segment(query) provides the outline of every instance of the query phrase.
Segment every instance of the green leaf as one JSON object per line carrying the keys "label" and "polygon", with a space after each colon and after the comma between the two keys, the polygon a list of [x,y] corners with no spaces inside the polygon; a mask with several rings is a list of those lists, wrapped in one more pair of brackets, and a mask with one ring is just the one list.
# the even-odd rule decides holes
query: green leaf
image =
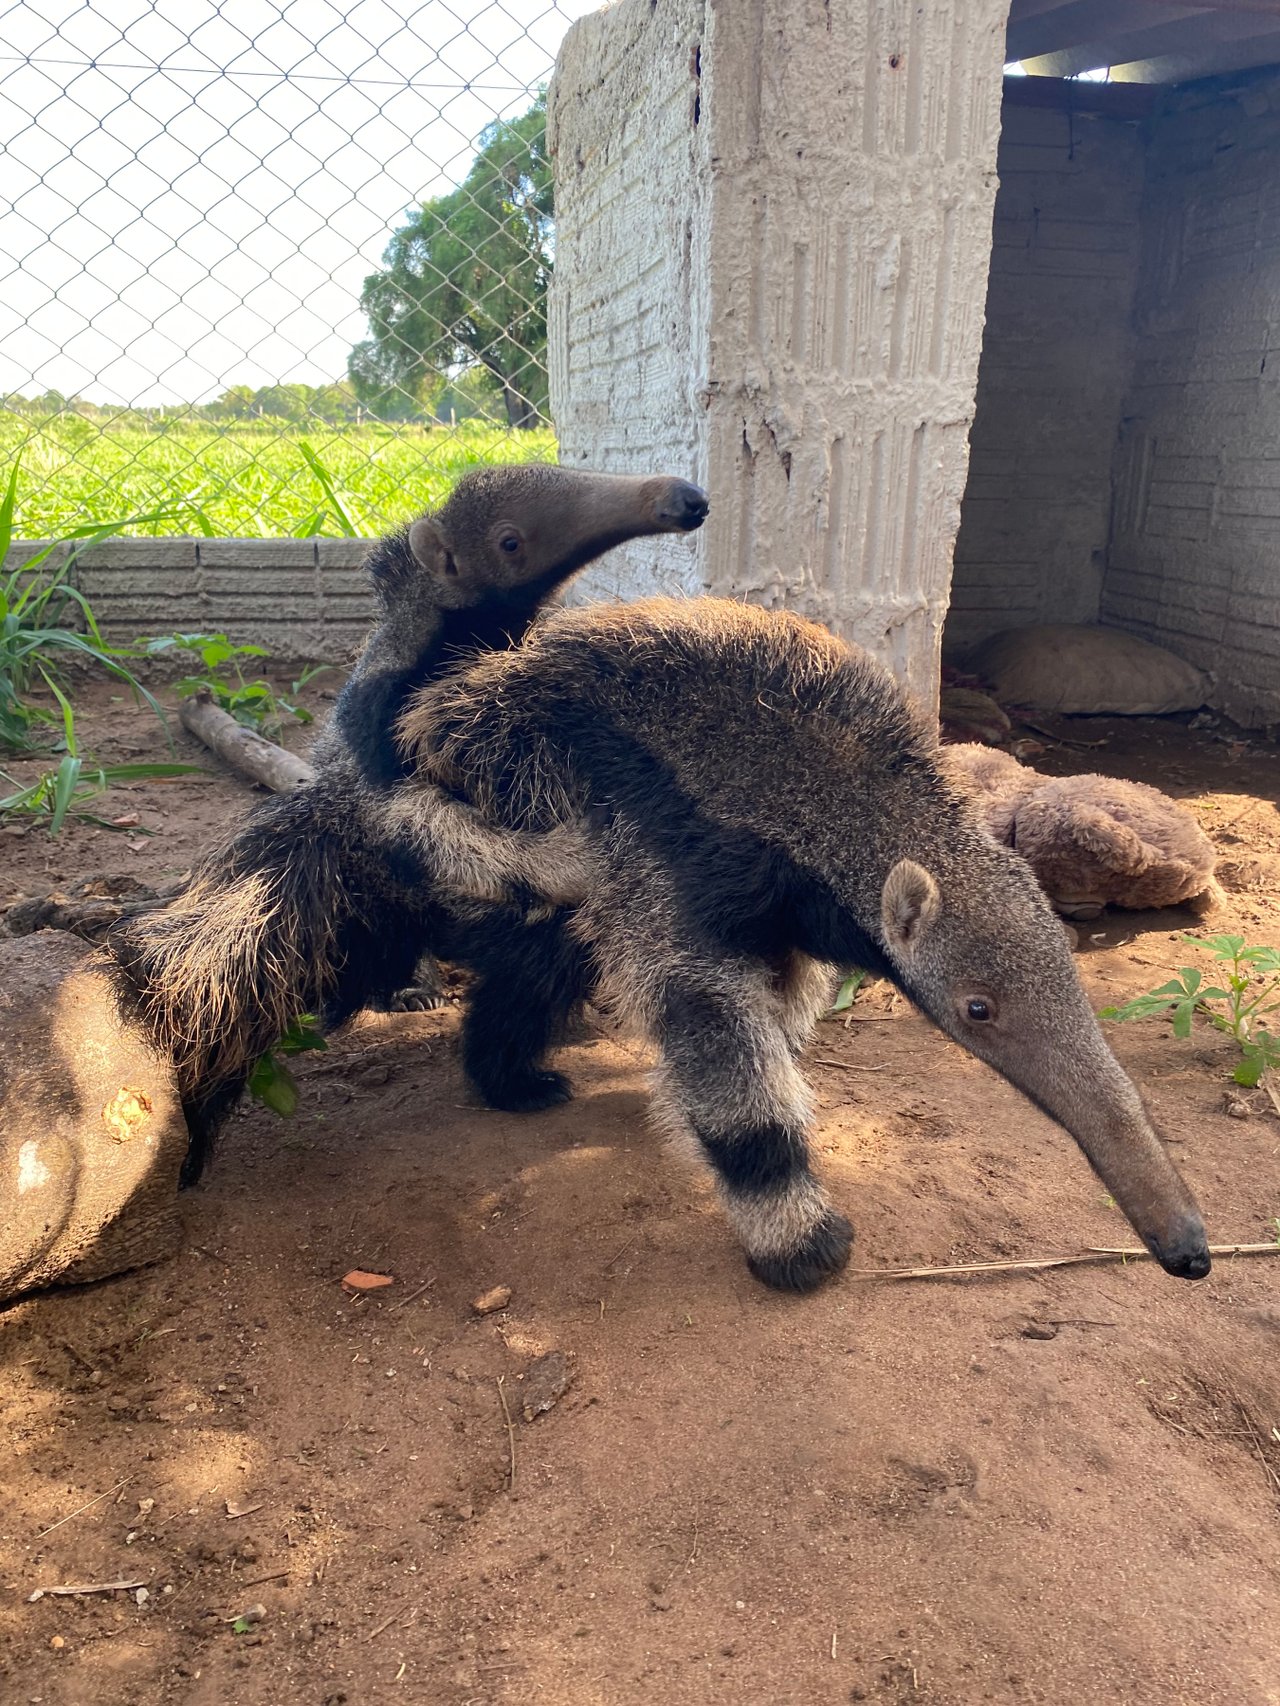
{"label": "green leaf", "polygon": [[1228,935],[1220,935],[1207,938],[1198,938],[1184,934],[1181,939],[1190,944],[1209,951],[1217,959],[1234,960],[1239,958],[1245,947],[1245,940],[1244,936]]}
{"label": "green leaf", "polygon": [[1257,1051],[1246,1050],[1243,1059],[1236,1067],[1233,1076],[1236,1083],[1244,1087],[1253,1088],[1259,1084],[1266,1069],[1266,1062]]}
{"label": "green leaf", "polygon": [[1173,1027],[1174,1035],[1181,1039],[1185,1039],[1190,1036],[1192,1027],[1192,1020],[1196,1005],[1195,999],[1190,998],[1177,1004],[1173,1011]]}
{"label": "green leaf", "polygon": [[259,1060],[252,1071],[247,1086],[251,1095],[269,1109],[281,1117],[288,1118],[294,1115],[298,1106],[299,1094],[296,1082],[286,1066],[276,1058],[272,1051],[267,1051]]}
{"label": "green leaf", "polygon": [[60,764],[54,780],[52,794],[52,813],[49,829],[50,836],[58,834],[74,799],[81,772],[81,760],[69,754]]}
{"label": "green leaf", "polygon": [[845,1012],[852,1007],[858,991],[865,981],[866,973],[858,970],[843,980],[831,1009],[833,1013]]}
{"label": "green leaf", "polygon": [[3,497],[0,501],[0,568],[3,568],[12,540],[17,489],[21,462],[21,455],[15,457]]}
{"label": "green leaf", "polygon": [[305,440],[299,440],[300,451],[327,498],[330,506],[346,536],[355,538],[357,531],[338,495],[328,471],[323,466],[311,445]]}
{"label": "green leaf", "polygon": [[315,1016],[309,1014],[301,1016],[290,1025],[277,1044],[278,1051],[285,1054],[292,1054],[310,1051],[326,1051],[328,1047],[327,1040],[318,1028]]}

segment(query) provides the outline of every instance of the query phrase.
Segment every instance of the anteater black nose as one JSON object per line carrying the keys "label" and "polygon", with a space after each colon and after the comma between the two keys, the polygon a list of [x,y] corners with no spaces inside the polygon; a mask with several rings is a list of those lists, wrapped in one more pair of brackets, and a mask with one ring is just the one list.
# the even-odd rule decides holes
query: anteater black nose
{"label": "anteater black nose", "polygon": [[1152,1251],[1166,1272],[1175,1277],[1197,1280],[1206,1277],[1211,1270],[1211,1260],[1203,1227],[1198,1225],[1188,1225],[1181,1234],[1166,1243],[1158,1241],[1152,1244]]}
{"label": "anteater black nose", "polygon": [[657,517],[660,523],[684,531],[691,531],[700,527],[708,514],[709,500],[706,493],[691,482],[675,479],[658,507]]}

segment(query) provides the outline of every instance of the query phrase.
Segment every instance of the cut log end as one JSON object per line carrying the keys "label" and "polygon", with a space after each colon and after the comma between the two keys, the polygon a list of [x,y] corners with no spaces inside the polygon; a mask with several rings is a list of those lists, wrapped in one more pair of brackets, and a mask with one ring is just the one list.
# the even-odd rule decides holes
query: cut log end
{"label": "cut log end", "polygon": [[176,1182],[189,1139],[171,1067],[117,1005],[102,955],[72,935],[55,932],[0,943],[0,1016],[5,1038],[0,1070],[0,1303],[48,1285],[95,1281],[162,1259],[175,1251],[181,1234]]}

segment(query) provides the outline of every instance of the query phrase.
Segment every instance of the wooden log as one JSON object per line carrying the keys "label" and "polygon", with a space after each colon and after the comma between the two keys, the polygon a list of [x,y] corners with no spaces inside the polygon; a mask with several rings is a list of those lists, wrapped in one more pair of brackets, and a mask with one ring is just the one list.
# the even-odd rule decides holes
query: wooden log
{"label": "wooden log", "polygon": [[0,1259],[0,1302],[51,1284],[99,1280],[164,1258],[175,1251],[182,1231],[176,1183],[189,1138],[170,1064],[159,1055],[136,1022],[119,1012],[102,953],[70,934],[57,931],[0,943]]}
{"label": "wooden log", "polygon": [[305,785],[314,778],[314,769],[308,762],[242,725],[215,704],[206,689],[182,701],[179,713],[182,724],[233,769],[278,793],[287,793]]}

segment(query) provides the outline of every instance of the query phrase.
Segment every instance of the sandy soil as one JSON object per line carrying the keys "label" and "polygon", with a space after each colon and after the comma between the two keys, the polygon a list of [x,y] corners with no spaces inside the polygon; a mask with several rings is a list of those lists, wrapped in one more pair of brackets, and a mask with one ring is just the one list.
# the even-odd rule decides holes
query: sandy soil
{"label": "sandy soil", "polygon": [[[455,1013],[370,1018],[300,1068],[304,1105],[291,1123],[253,1107],[233,1123],[210,1181],[186,1202],[187,1247],[175,1262],[92,1288],[45,1295],[0,1312],[0,1696],[8,1703],[334,1706],[417,1700],[436,1706],[647,1706],[1009,1703],[1276,1706],[1280,1701],[1280,1262],[1223,1259],[1201,1285],[1174,1282],[1149,1264],[893,1283],[853,1274],[806,1300],[773,1296],[751,1280],[704,1178],[673,1161],[645,1125],[644,1060],[603,1036],[565,1051],[579,1098],[563,1110],[521,1119],[474,1107],[454,1057]],[[1133,1240],[1068,1138],[881,987],[821,1029],[810,1052],[822,1166],[858,1229],[858,1269],[1042,1254]],[[1100,768],[1160,784],[1191,804],[1222,849],[1232,921],[1254,941],[1280,942],[1280,754],[1223,731],[1165,721],[1055,724],[1100,748],[1050,747],[1042,769]],[[1113,1040],[1171,1135],[1218,1243],[1268,1238],[1280,1213],[1280,1120],[1259,1092],[1244,1119],[1225,1113],[1230,1046],[1207,1032],[1181,1044],[1155,1023],[1118,1028]],[[0,834],[0,903],[103,870],[157,880],[184,869],[215,823],[244,808],[247,790],[223,778],[121,792],[107,804],[159,834]],[[1152,986],[1192,956],[1174,939],[1193,919],[1115,914],[1085,937],[1079,965],[1098,1006]],[[83,698],[85,743],[103,759],[160,755],[154,722],[99,689]],[[549,1351],[562,1352],[574,1381],[553,1407],[529,1420]],[[28,1597],[40,1586],[119,1581],[146,1587],[85,1597]],[[389,1288],[353,1299],[339,1281],[354,1266],[395,1276]],[[480,1316],[471,1302],[496,1285],[512,1290],[507,1308]]]}

